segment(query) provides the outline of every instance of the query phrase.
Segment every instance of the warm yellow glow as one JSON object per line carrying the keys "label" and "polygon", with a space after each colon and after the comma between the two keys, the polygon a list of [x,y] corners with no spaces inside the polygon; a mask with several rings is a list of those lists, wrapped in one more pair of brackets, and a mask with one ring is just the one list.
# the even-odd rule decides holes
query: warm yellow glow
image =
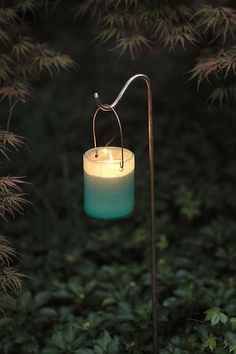
{"label": "warm yellow glow", "polygon": [[121,147],[99,147],[95,148],[89,150],[85,152],[84,157],[84,171],[89,174],[98,177],[104,177],[108,178],[117,177],[121,177],[127,175],[133,171],[135,166],[135,162],[134,155],[131,151],[127,149],[123,149],[124,155],[124,167],[122,171],[120,167],[121,159]]}
{"label": "warm yellow glow", "polygon": [[107,150],[109,149],[105,147],[105,148],[102,149],[103,157],[104,155],[104,160],[107,160],[112,162],[114,159],[111,151]]}

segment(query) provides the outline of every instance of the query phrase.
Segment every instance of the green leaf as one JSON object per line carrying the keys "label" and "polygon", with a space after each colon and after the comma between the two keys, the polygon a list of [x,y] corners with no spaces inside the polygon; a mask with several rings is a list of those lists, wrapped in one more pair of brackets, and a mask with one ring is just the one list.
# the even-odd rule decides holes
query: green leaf
{"label": "green leaf", "polygon": [[205,320],[210,321],[213,326],[219,323],[220,322],[224,324],[226,324],[228,320],[228,317],[223,313],[219,307],[215,307],[206,311],[206,313]]}
{"label": "green leaf", "polygon": [[35,303],[35,304],[37,307],[41,307],[41,306],[46,304],[49,301],[50,297],[50,293],[47,291],[43,291],[45,292],[42,292],[36,295],[34,299]]}
{"label": "green leaf", "polygon": [[236,343],[236,334],[228,331],[224,333],[224,336],[226,340],[230,342],[230,344],[232,344]]}
{"label": "green leaf", "polygon": [[45,347],[42,352],[42,354],[61,354],[61,351],[54,347],[50,346],[49,347]]}
{"label": "green leaf", "polygon": [[213,315],[211,319],[211,323],[213,326],[219,323],[220,319],[220,315],[221,314],[217,313]]}
{"label": "green leaf", "polygon": [[108,351],[110,354],[114,354],[119,353],[119,339],[116,335],[108,345]]}
{"label": "green leaf", "polygon": [[109,298],[105,298],[103,301],[102,305],[105,306],[113,305],[117,303],[117,300],[116,299],[112,297],[107,297]]}
{"label": "green leaf", "polygon": [[66,344],[64,339],[63,334],[62,332],[57,332],[53,335],[52,340],[52,344],[58,348],[64,350],[66,349]]}
{"label": "green leaf", "polygon": [[112,340],[110,335],[105,329],[103,333],[104,334],[100,337],[101,338],[97,340],[97,344],[98,343],[100,347],[104,348],[108,347],[107,346],[110,342]]}
{"label": "green leaf", "polygon": [[201,201],[194,196],[192,191],[187,188],[187,186],[183,185],[177,190],[176,195],[176,203],[180,208],[180,213],[186,217],[190,220],[199,215],[200,211]]}
{"label": "green leaf", "polygon": [[169,297],[171,298],[167,298],[163,303],[163,306],[166,307],[175,307],[177,302],[177,299],[174,297]]}
{"label": "green leaf", "polygon": [[229,352],[232,353],[233,351],[233,354],[236,354],[236,342],[235,344],[231,345],[229,349]]}
{"label": "green leaf", "polygon": [[82,349],[75,350],[74,354],[92,354],[95,352],[93,350],[85,348],[80,348]]}
{"label": "green leaf", "polygon": [[230,319],[230,323],[232,327],[233,330],[236,330],[236,317],[235,319],[234,317]]}
{"label": "green leaf", "polygon": [[204,349],[209,348],[211,351],[212,353],[216,347],[216,339],[212,334],[203,344],[202,349]]}
{"label": "green leaf", "polygon": [[44,308],[42,308],[39,313],[40,313],[41,316],[46,317],[53,317],[57,315],[57,313],[55,309],[46,307]]}
{"label": "green leaf", "polygon": [[106,349],[105,347],[103,351],[99,346],[94,346],[95,353],[98,354],[104,354]]}
{"label": "green leaf", "polygon": [[228,318],[224,313],[220,313],[220,322],[223,322],[221,323],[226,324],[228,320]]}
{"label": "green leaf", "polygon": [[73,342],[76,337],[76,334],[77,330],[73,327],[71,323],[70,323],[68,327],[64,333],[64,337],[67,344],[71,347]]}
{"label": "green leaf", "polygon": [[215,307],[213,308],[212,308],[206,311],[206,313],[205,320],[210,321],[211,321],[212,317],[216,314],[219,314],[220,313],[220,309],[219,307]]}
{"label": "green leaf", "polygon": [[157,244],[158,249],[160,249],[162,251],[166,250],[168,248],[169,244],[168,240],[166,235],[160,235]]}
{"label": "green leaf", "polygon": [[20,296],[19,299],[21,306],[25,309],[31,307],[32,295],[29,291],[27,291],[23,292]]}

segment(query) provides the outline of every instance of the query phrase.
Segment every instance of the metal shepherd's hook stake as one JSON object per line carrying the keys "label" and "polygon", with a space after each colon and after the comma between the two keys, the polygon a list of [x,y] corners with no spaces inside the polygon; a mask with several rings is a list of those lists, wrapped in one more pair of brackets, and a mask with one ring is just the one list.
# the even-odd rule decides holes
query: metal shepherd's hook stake
{"label": "metal shepherd's hook stake", "polygon": [[151,86],[149,77],[143,74],[138,74],[131,77],[126,83],[121,90],[117,97],[112,104],[102,104],[99,97],[98,93],[94,93],[95,100],[98,107],[99,108],[104,111],[111,111],[116,107],[123,96],[128,87],[134,80],[138,79],[142,79],[146,82],[148,97],[148,134],[149,156],[150,180],[150,199],[151,221],[151,242],[152,264],[152,308],[153,330],[153,353],[158,354],[157,333],[157,297],[156,290],[157,286],[156,273],[156,248],[155,225],[155,196],[154,169],[154,163],[153,140],[153,130],[152,107],[152,97]]}

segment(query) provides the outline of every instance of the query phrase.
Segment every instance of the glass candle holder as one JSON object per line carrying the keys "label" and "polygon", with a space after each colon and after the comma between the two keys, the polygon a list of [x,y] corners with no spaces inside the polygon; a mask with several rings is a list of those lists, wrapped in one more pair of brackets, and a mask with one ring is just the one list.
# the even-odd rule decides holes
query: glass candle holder
{"label": "glass candle holder", "polygon": [[125,217],[132,213],[134,206],[134,182],[135,160],[134,154],[129,149],[123,149],[123,168],[121,168],[121,147],[108,147],[96,147],[85,152],[83,157],[84,177],[84,208],[86,213],[90,216],[100,219],[115,219]]}

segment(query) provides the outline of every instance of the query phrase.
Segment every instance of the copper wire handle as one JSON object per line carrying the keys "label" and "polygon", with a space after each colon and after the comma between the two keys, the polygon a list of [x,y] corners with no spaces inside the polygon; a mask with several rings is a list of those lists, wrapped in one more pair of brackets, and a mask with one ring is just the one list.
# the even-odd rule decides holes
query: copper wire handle
{"label": "copper wire handle", "polygon": [[[118,123],[120,132],[121,148],[121,160],[120,167],[123,171],[124,165],[124,145],[123,132],[121,122],[117,113],[115,110],[115,109],[108,105],[105,106],[110,110],[108,111],[113,111],[114,114]],[[96,130],[96,121],[97,113],[101,110],[103,110],[99,107],[98,107],[94,114],[93,119],[93,135],[94,145],[95,149],[97,147]],[[96,156],[97,158],[97,154],[96,152]]]}

